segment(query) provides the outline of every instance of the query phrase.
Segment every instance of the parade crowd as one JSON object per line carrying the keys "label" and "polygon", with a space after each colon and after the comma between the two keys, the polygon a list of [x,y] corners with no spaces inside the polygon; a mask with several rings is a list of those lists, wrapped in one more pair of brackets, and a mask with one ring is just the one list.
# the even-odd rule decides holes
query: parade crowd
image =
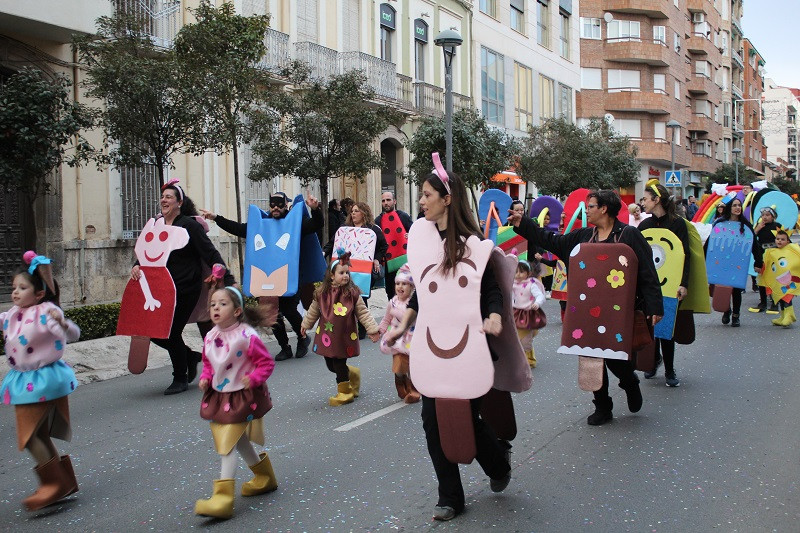
{"label": "parade crowd", "polygon": [[[315,353],[333,375],[328,405],[341,407],[357,400],[364,376],[353,362],[366,338],[379,345],[401,401],[421,404],[422,427],[439,487],[432,518],[450,521],[464,511],[465,499],[458,466],[477,460],[494,492],[502,492],[511,481],[510,449],[515,432],[512,395],[530,390],[533,370],[543,359],[535,350],[537,332],[548,325],[562,328],[560,353],[578,357],[578,385],[594,397],[587,424],[597,426],[612,422],[615,412],[609,372],[616,377],[629,412],[639,412],[644,402],[639,379],[657,380],[662,365],[666,387],[681,385],[679,346],[695,342],[694,314],[717,311],[722,325],[737,327],[742,323],[742,292],[749,288],[759,293],[759,303],[747,311],[775,315],[771,325],[788,329],[796,319],[791,300],[800,290],[800,247],[790,240],[798,218],[797,203],[771,188],[719,187],[699,200],[678,201],[657,179],[647,182],[641,199],[626,205],[616,191],[579,189],[565,199],[541,197],[528,206],[503,194],[487,195],[476,213],[460,177],[443,169],[434,153],[434,171],[423,179],[417,221],[398,209],[392,191],[383,192],[377,218],[368,204],[347,199],[329,201],[327,236],[320,202],[312,196],[291,199],[281,192],[271,194],[268,211],[252,208],[244,224],[196,207],[176,179],[162,187],[159,216],[147,223],[135,245],[136,256],[122,301],[118,333],[132,336],[129,367],[135,374],[146,369],[149,341],[168,350],[173,372],[164,395],[182,394],[195,380],[203,393],[198,414],[208,423],[221,466],[209,498],[196,501],[195,514],[223,519],[233,517],[239,455],[253,474],[239,489],[240,496],[253,497],[277,490],[278,481],[265,446],[265,423],[273,402],[267,384],[277,362]],[[69,455],[60,455],[52,439],[71,440],[68,395],[78,386],[66,346],[81,334],[59,307],[59,290],[50,259],[29,250],[13,280],[12,309],[0,314],[10,370],[0,386],[3,403],[15,407],[18,448],[31,454],[40,486],[22,502],[28,511],[40,510],[79,491]],[[211,223],[246,242],[244,279],[236,280],[207,234]],[[371,290],[385,290],[388,298],[385,316],[378,323],[367,310]],[[195,322],[203,338],[203,352],[192,351],[182,339],[183,329]],[[269,327],[281,349],[271,355],[258,333]],[[546,316],[542,308],[547,298],[560,299],[561,317]],[[286,322],[298,338],[291,346]]]}

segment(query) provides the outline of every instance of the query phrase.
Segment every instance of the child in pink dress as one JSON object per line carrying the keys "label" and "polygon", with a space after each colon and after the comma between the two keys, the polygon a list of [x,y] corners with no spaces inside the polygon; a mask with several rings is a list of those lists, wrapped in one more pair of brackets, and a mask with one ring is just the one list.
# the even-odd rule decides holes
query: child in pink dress
{"label": "child in pink dress", "polygon": [[243,296],[235,287],[224,287],[213,292],[210,303],[211,320],[215,325],[206,335],[202,354],[203,368],[198,386],[204,392],[200,413],[202,418],[210,421],[216,450],[221,456],[221,478],[214,481],[213,497],[196,501],[195,514],[224,519],[233,516],[236,460],[233,448],[243,457],[255,476],[242,485],[242,496],[253,496],[276,490],[277,482],[267,453],[257,454],[250,441],[264,445],[262,417],[273,407],[266,383],[274,368],[274,360],[252,326],[242,322],[257,323],[261,319],[254,310],[244,308]]}
{"label": "child in pink dress", "polygon": [[[395,384],[399,398],[410,404],[420,401],[420,395],[414,386],[409,374],[409,349],[414,328],[412,326],[407,332],[390,346],[382,337],[379,349],[384,353],[392,355],[392,369],[395,379]],[[380,332],[382,336],[400,323],[406,311],[408,302],[414,291],[414,286],[410,270],[407,264],[398,269],[395,279],[395,295],[388,303],[384,317],[379,325]]]}
{"label": "child in pink dress", "polygon": [[533,311],[539,310],[545,301],[545,291],[540,278],[542,271],[541,263],[535,260],[531,263],[521,259],[518,264],[512,290],[512,305],[519,338],[531,368],[535,368],[537,364],[535,353],[532,343],[534,338],[538,333],[538,329],[532,327],[532,322],[529,318]]}
{"label": "child in pink dress", "polygon": [[71,431],[68,396],[78,385],[74,372],[62,359],[66,343],[76,341],[80,335],[80,329],[65,317],[59,306],[59,288],[52,276],[50,259],[28,250],[24,256],[26,267],[18,272],[13,279],[12,301],[14,305],[9,311],[0,314],[5,342],[5,351],[11,368],[0,386],[0,396],[5,405],[15,405],[18,448],[27,449],[36,462],[35,472],[41,484],[34,494],[24,499],[23,504],[31,512],[52,504],[77,491],[78,487],[69,455],[60,456],[51,439],[71,440]]}

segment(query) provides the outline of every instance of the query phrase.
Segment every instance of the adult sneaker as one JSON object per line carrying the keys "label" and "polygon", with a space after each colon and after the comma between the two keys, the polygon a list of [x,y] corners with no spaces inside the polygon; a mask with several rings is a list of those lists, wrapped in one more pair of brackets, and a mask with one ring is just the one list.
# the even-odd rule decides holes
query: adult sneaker
{"label": "adult sneaker", "polygon": [[780,313],[780,311],[778,307],[774,302],[775,301],[771,301],[769,306],[767,309],[766,313],[769,314],[774,314],[776,315]]}
{"label": "adult sneaker", "polygon": [[655,363],[655,365],[652,371],[646,372],[644,374],[645,379],[651,379],[655,377],[663,361],[663,359],[660,353],[659,353]]}
{"label": "adult sneaker", "polygon": [[677,387],[680,385],[680,381],[677,377],[675,371],[671,371],[673,372],[669,372],[665,373],[666,381],[666,385],[670,387]]}
{"label": "adult sneaker", "polygon": [[457,514],[454,508],[447,506],[435,506],[434,509],[433,519],[439,521],[448,521],[453,519]]}
{"label": "adult sneaker", "polygon": [[756,313],[764,312],[766,308],[766,304],[764,303],[759,303],[757,306],[751,307],[748,310],[749,312]]}
{"label": "adult sneaker", "polygon": [[729,309],[723,313],[721,320],[722,324],[726,325],[730,323],[731,310]]}

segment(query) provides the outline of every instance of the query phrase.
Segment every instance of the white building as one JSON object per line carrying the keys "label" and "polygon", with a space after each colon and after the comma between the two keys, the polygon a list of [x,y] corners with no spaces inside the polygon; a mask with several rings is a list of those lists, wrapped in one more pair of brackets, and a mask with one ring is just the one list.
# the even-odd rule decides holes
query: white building
{"label": "white building", "polygon": [[763,116],[762,131],[767,150],[767,161],[777,162],[781,159],[787,162],[790,167],[797,168],[797,158],[800,147],[798,136],[798,112],[800,112],[800,89],[790,88],[778,86],[772,79],[767,79],[762,102]]}

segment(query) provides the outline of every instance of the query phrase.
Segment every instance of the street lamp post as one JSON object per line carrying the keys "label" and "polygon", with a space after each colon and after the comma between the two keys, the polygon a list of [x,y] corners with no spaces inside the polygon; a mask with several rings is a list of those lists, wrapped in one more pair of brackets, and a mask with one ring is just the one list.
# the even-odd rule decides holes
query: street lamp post
{"label": "street lamp post", "polygon": [[738,162],[739,154],[741,153],[741,149],[739,148],[735,148],[731,151],[734,155],[735,165],[735,184],[738,185],[739,183],[738,166]]}
{"label": "street lamp post", "polygon": [[447,171],[452,171],[452,123],[453,107],[452,84],[452,65],[453,59],[456,54],[456,48],[462,44],[463,40],[459,34],[453,30],[443,30],[434,40],[435,45],[442,47],[444,56],[445,74],[445,109],[446,131],[446,167]]}
{"label": "street lamp post", "polygon": [[[681,125],[677,120],[671,119],[666,125],[670,130],[671,134],[670,138],[671,150],[671,170],[674,174],[675,170],[675,140],[676,130],[679,132]],[[683,183],[681,179],[681,185],[682,197],[683,195]]]}

